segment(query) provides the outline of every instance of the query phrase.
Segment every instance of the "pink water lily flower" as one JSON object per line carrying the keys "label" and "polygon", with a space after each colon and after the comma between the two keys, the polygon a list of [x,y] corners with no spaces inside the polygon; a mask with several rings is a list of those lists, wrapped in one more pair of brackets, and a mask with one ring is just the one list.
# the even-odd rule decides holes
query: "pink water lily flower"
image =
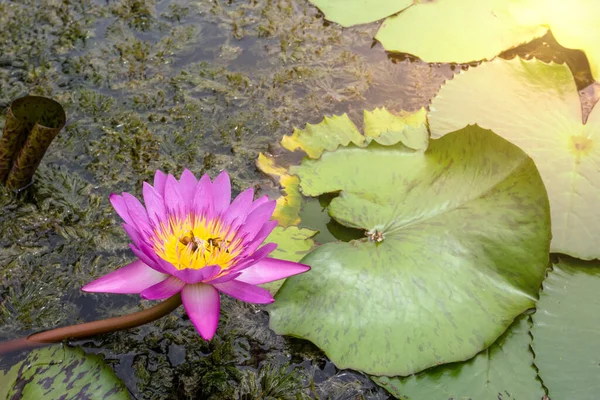
{"label": "pink water lily flower", "polygon": [[210,340],[216,332],[220,310],[220,292],[246,302],[264,304],[275,301],[269,291],[256,285],[281,279],[310,270],[308,265],[267,257],[277,246],[272,242],[260,247],[278,222],[270,220],[276,204],[264,197],[253,201],[253,188],[247,189],[231,202],[230,179],[224,171],[212,182],[207,174],[199,180],[186,169],[179,180],[160,171],[156,172],[153,186],[144,181],[143,188],[144,207],[132,194],[111,195],[110,202],[125,222],[123,226],[133,243],[129,246],[139,259],[84,286],[82,290],[89,292],[140,293],[142,298],[152,300],[168,298],[180,292],[184,308],[203,339]]}

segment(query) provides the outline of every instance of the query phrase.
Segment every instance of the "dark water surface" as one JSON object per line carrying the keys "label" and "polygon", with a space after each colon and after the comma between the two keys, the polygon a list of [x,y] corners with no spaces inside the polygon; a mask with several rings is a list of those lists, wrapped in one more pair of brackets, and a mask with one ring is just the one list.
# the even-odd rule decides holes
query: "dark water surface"
{"label": "dark water surface", "polygon": [[[373,39],[377,23],[347,30],[323,20],[317,9],[304,0],[187,1],[65,1],[0,1],[0,106],[4,110],[12,100],[28,93],[53,97],[65,106],[69,123],[53,143],[37,173],[34,185],[18,198],[0,191],[0,341],[40,330],[132,312],[150,304],[134,296],[81,293],[80,286],[134,259],[119,219],[108,202],[109,193],[127,191],[139,196],[142,181],[151,179],[156,169],[179,175],[185,167],[198,175],[228,169],[236,192],[253,185],[264,188],[273,184],[255,169],[256,156],[298,126],[318,122],[326,115],[347,113],[360,127],[363,109],[385,106],[392,110],[414,110],[426,105],[444,80],[452,76],[452,68],[402,59],[391,59]],[[359,373],[338,370],[310,343],[273,334],[268,328],[268,315],[259,307],[224,298],[218,336],[209,343],[202,341],[181,309],[166,318],[143,327],[76,343],[89,352],[102,354],[137,399],[254,399],[250,386],[261,367],[289,365],[281,374],[292,374],[298,398],[345,399],[387,399],[387,394]],[[0,360],[0,368],[7,368],[24,357],[24,353]]]}

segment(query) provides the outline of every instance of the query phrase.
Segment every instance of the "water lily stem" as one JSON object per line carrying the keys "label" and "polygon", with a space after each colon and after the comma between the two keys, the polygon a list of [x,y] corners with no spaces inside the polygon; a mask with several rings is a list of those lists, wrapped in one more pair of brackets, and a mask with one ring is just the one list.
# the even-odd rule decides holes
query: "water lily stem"
{"label": "water lily stem", "polygon": [[67,339],[81,339],[93,336],[137,327],[161,318],[169,314],[181,305],[181,298],[179,293],[158,304],[150,308],[127,315],[96,321],[73,325],[35,333],[28,336],[1,343],[0,344],[0,355],[16,351],[38,347],[48,344],[60,342]]}

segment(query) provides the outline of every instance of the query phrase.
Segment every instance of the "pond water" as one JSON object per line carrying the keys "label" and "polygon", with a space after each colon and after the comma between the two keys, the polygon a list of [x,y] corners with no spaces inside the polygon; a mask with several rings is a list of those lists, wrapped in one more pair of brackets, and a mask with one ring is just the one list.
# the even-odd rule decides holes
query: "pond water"
{"label": "pond water", "polygon": [[[360,126],[363,110],[383,106],[393,111],[414,110],[427,105],[443,81],[450,78],[458,66],[425,64],[408,57],[390,57],[373,39],[378,23],[347,29],[325,22],[318,10],[305,0],[154,1],[150,0],[82,1],[25,0],[0,3],[0,106],[3,110],[14,99],[30,93],[54,98],[65,106],[69,123],[52,144],[30,188],[18,196],[0,192],[0,341],[54,327],[129,313],[149,304],[135,296],[81,293],[84,284],[134,259],[119,219],[108,202],[108,194],[126,191],[138,196],[143,181],[151,179],[156,169],[179,175],[185,167],[197,175],[228,170],[236,193],[251,185],[269,194],[276,190],[272,181],[255,169],[256,157],[297,127],[321,121],[324,116],[346,113]],[[336,369],[317,348],[305,341],[275,335],[268,329],[268,316],[263,308],[223,298],[221,323],[214,341],[203,342],[181,309],[157,322],[139,328],[73,343],[92,353],[101,353],[127,386],[134,399],[253,398],[246,390],[249,380],[265,365],[288,366],[282,373],[292,375],[294,398],[360,399],[388,399],[387,393],[358,372]],[[0,369],[6,369],[26,356],[18,354],[0,360]]]}

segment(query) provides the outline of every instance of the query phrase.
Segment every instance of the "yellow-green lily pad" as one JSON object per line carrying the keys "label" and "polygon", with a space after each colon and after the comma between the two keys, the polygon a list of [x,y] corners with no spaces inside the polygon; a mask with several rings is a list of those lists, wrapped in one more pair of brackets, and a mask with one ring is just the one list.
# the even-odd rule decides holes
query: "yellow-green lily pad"
{"label": "yellow-green lily pad", "polygon": [[529,332],[530,325],[527,316],[519,316],[511,326],[495,343],[472,359],[462,363],[453,363],[432,368],[408,377],[372,377],[375,382],[383,387],[398,399],[409,400],[444,400],[453,399],[504,400],[540,399],[545,395],[541,385],[537,378],[537,372],[533,364],[533,354],[530,349],[531,339]]}
{"label": "yellow-green lily pad", "polygon": [[600,299],[597,295],[600,291],[600,264],[596,262],[586,262],[570,259],[563,259],[556,263],[544,283],[533,319],[534,324],[531,331],[533,339],[532,345],[535,355],[534,361],[540,376],[548,390],[550,399],[596,399],[600,390],[600,346],[598,339],[600,328]]}
{"label": "yellow-green lily pad", "polygon": [[[547,265],[550,236],[549,208],[545,189],[533,161],[521,150],[493,133],[477,127],[468,127],[431,143],[426,151],[412,149],[402,142],[386,146],[369,139],[360,146],[351,143],[320,154],[319,158],[306,157],[299,166],[291,167],[289,172],[298,176],[301,192],[307,196],[338,194],[328,206],[328,214],[344,226],[365,230],[367,236],[362,240],[326,243],[311,252],[300,261],[312,266],[310,273],[288,278],[276,296],[276,302],[270,307],[271,327],[277,332],[307,339],[318,345],[339,368],[352,368],[375,375],[406,376],[437,365],[469,359],[492,344],[523,311],[533,306]],[[328,143],[327,128],[320,132],[318,125],[312,127],[311,135]],[[370,124],[365,119],[365,132]],[[357,128],[348,126],[350,133]]]}
{"label": "yellow-green lily pad", "polygon": [[597,18],[600,13],[600,2],[593,0],[443,0],[414,1],[400,0],[395,1],[375,0],[310,0],[323,11],[327,19],[348,26],[370,22],[386,17],[376,35],[376,39],[380,41],[387,51],[412,54],[427,62],[465,63],[491,59],[503,52],[545,35],[549,30],[563,47],[581,50],[586,54],[594,77],[600,80],[600,25]]}
{"label": "yellow-green lily pad", "polygon": [[324,13],[326,18],[339,24],[346,27],[376,21],[398,12],[413,4],[413,0],[309,0],[314,4]]}
{"label": "yellow-green lily pad", "polygon": [[517,58],[509,61],[498,59],[460,73],[442,87],[430,106],[429,121],[432,137],[437,138],[470,124],[476,124],[494,132],[523,149],[535,161],[547,189],[551,207],[553,236],[551,251],[568,254],[583,259],[600,258],[600,247],[597,242],[600,235],[600,210],[593,206],[600,195],[600,146],[595,142],[600,140],[600,110],[596,106],[591,112],[586,123],[582,122],[581,104],[572,74],[566,65],[544,63],[537,60],[526,61]]}

